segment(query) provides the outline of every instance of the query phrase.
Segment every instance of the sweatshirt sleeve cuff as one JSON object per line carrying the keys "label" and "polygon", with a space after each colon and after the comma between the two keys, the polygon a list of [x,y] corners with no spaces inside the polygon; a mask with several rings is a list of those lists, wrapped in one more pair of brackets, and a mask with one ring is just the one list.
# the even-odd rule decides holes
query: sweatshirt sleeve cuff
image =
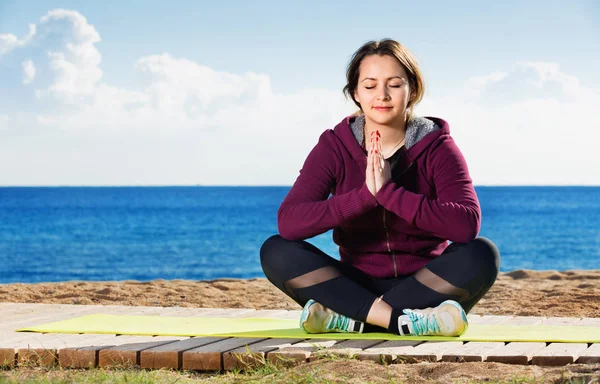
{"label": "sweatshirt sleeve cuff", "polygon": [[365,213],[378,206],[378,202],[368,189],[368,187],[364,183],[361,188],[357,189],[345,194],[337,196],[335,199],[334,206],[337,213],[343,222],[345,221],[353,219]]}
{"label": "sweatshirt sleeve cuff", "polygon": [[394,213],[406,221],[414,225],[419,211],[425,196],[411,192],[402,187],[398,187],[392,180],[388,180],[377,193],[375,197],[378,203],[382,205],[387,210]]}

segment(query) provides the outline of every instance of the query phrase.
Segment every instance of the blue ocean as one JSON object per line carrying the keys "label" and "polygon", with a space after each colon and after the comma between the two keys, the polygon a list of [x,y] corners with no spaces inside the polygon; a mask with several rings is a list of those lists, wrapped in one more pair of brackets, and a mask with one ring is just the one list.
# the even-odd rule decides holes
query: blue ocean
{"label": "blue ocean", "polygon": [[[177,279],[203,280],[221,278],[245,278],[264,277],[259,262],[259,250],[264,240],[277,232],[276,211],[290,187],[4,187],[0,189],[0,283],[22,282],[26,283],[83,280],[87,281]],[[538,270],[600,269],[600,187],[476,187],[483,213],[481,235],[492,239],[500,249],[502,272],[524,268]],[[329,231],[308,241],[337,258],[338,252]]]}

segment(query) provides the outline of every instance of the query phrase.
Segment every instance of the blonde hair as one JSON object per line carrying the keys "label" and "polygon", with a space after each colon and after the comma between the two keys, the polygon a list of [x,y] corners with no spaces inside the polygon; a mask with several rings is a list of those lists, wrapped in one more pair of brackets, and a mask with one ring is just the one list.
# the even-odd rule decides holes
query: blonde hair
{"label": "blonde hair", "polygon": [[354,94],[358,85],[360,64],[365,57],[376,54],[381,56],[386,55],[393,57],[402,65],[408,76],[409,86],[411,94],[407,107],[407,120],[412,120],[413,107],[421,101],[424,95],[424,80],[416,59],[412,53],[405,47],[395,40],[389,39],[385,39],[378,41],[369,41],[359,48],[353,55],[348,65],[346,75],[347,83],[343,90],[347,98],[350,97],[360,110],[353,115],[359,115],[363,113],[361,105],[354,99]]}

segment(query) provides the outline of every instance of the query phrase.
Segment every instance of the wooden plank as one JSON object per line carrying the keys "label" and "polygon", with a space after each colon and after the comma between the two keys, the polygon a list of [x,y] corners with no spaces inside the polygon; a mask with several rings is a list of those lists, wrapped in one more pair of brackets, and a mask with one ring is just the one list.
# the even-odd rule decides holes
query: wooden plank
{"label": "wooden plank", "polygon": [[423,343],[422,341],[412,341],[390,340],[375,345],[371,347],[367,348],[360,352],[356,353],[356,357],[360,360],[367,360],[379,362],[384,362],[388,364],[395,362],[398,358],[398,356],[402,356],[411,351],[414,347]]}
{"label": "wooden plank", "polygon": [[223,364],[222,353],[259,342],[265,340],[264,338],[229,338],[214,343],[189,350],[183,352],[182,359],[183,357],[182,369],[187,370],[210,371],[223,370]]}
{"label": "wooden plank", "polygon": [[25,332],[21,333],[17,333],[17,337],[13,339],[3,341],[2,345],[7,347],[28,348],[60,347],[62,347],[70,341],[78,342],[80,340],[95,340],[99,338],[104,338],[111,337],[114,335],[100,334],[78,334],[56,333],[42,333]]}
{"label": "wooden plank", "polygon": [[153,308],[119,307],[110,307],[104,308],[101,306],[89,306],[75,310],[71,310],[71,306],[62,309],[58,307],[48,309],[57,311],[51,314],[36,313],[33,317],[25,317],[16,321],[0,322],[0,333],[8,332],[13,334],[14,338],[25,333],[15,333],[14,330],[24,327],[31,327],[52,322],[74,318],[97,313],[116,314],[122,314],[127,311],[130,315],[142,314],[156,310]]}
{"label": "wooden plank", "polygon": [[78,347],[70,347],[59,350],[58,362],[61,367],[66,368],[95,368],[98,366],[99,354],[99,350],[106,349],[113,347],[114,345],[108,343],[104,345],[97,345]]}
{"label": "wooden plank", "polygon": [[313,353],[326,348],[329,348],[343,340],[313,339],[307,339],[291,346],[274,351],[267,354],[267,358],[272,362],[284,362],[288,364],[294,364],[300,362],[306,362],[311,360]]}
{"label": "wooden plank", "polygon": [[183,360],[183,352],[192,349],[211,344],[226,339],[221,337],[193,337],[188,339],[151,348],[141,351],[140,358],[140,367],[144,369],[159,369],[163,368],[172,369],[181,369]]}
{"label": "wooden plank", "polygon": [[574,363],[583,352],[587,349],[587,344],[581,343],[552,343],[545,348],[535,353],[532,357],[532,364],[536,365],[553,366],[562,366]]}
{"label": "wooden plank", "polygon": [[3,313],[0,319],[0,328],[5,329],[12,324],[18,323],[13,328],[19,328],[25,320],[29,325],[35,325],[55,321],[59,318],[64,318],[65,315],[80,316],[97,313],[134,315],[139,314],[150,314],[168,310],[168,308],[141,306],[96,305],[79,305],[57,304],[34,304],[17,309],[19,310],[12,310],[9,317]]}
{"label": "wooden plank", "polygon": [[105,340],[110,340],[111,335],[82,335],[56,334],[52,335],[48,334],[42,336],[49,336],[48,340],[44,341],[38,340],[38,343],[28,344],[27,347],[18,348],[17,357],[19,364],[23,364],[39,366],[52,367],[57,364],[61,350],[68,347],[75,347],[88,345]]}
{"label": "wooden plank", "polygon": [[[468,343],[453,354],[448,354],[447,356],[443,356],[442,360],[449,361],[453,361],[453,359],[459,359],[462,361],[489,361],[490,356],[497,361],[512,363],[527,364],[535,351],[545,347],[545,343],[515,343],[514,346],[507,348],[504,342],[486,343]],[[543,317],[529,316],[515,316],[496,323],[502,325],[540,325],[547,319]],[[483,324],[488,324],[484,320]],[[479,346],[482,350],[478,351]],[[476,356],[478,352],[480,356]]]}
{"label": "wooden plank", "polygon": [[274,318],[278,318],[278,316],[283,316],[287,315],[288,310],[257,310],[252,313],[245,316],[243,317],[255,317]]}
{"label": "wooden plank", "polygon": [[339,343],[337,343],[331,347],[321,351],[317,351],[316,353],[331,354],[346,356],[351,358],[367,349],[376,346],[386,341],[384,340],[346,340]]}
{"label": "wooden plank", "polygon": [[[12,331],[6,338],[0,339],[0,346],[7,347],[22,347],[27,346],[29,339],[31,344],[35,344],[39,340],[48,341],[49,338],[56,338],[59,333],[51,333],[43,334],[35,332],[16,332]],[[53,321],[63,320],[81,316],[82,312],[75,314],[71,312],[63,312],[56,318]],[[142,308],[134,311],[128,310],[131,314],[140,314],[145,313],[148,311],[152,311],[152,308]],[[32,326],[36,323],[41,324],[48,322],[48,318],[42,321],[38,320],[28,324],[27,320],[23,320],[23,326]],[[111,314],[122,314],[125,308],[110,308]],[[101,308],[94,307],[101,312],[109,312],[107,311],[102,311]],[[86,312],[85,314],[91,314]]]}
{"label": "wooden plank", "polygon": [[472,324],[495,325],[502,324],[508,321],[514,317],[512,316],[507,316],[487,315],[483,315],[483,316],[469,320],[469,323]]}
{"label": "wooden plank", "polygon": [[[546,344],[542,342],[538,343],[522,342],[515,342],[504,345],[504,343],[499,344],[497,348],[493,348],[490,350],[486,350],[485,356],[482,356],[482,360],[475,360],[478,361],[493,361],[514,364],[528,364],[534,354],[541,349],[545,348]],[[544,317],[524,316],[515,316],[498,324],[505,325],[539,325],[548,319]]]}
{"label": "wooden plank", "polygon": [[[78,366],[72,363],[81,361],[94,362],[99,360],[99,350],[114,348],[116,344],[91,345],[93,338],[85,345],[78,342],[77,335],[68,335],[72,340],[73,345],[55,334],[13,333],[0,317],[0,327],[4,327],[5,331],[0,330],[0,365],[14,367],[15,361],[30,364],[36,361],[38,365],[56,364],[57,356],[61,366]],[[170,308],[147,307],[140,310],[133,307],[123,308],[119,306],[113,306],[107,310],[107,306],[75,306],[85,310],[72,313],[74,305],[44,305],[35,304],[26,306],[0,306],[0,314],[5,307],[17,317],[12,319],[13,324],[19,319],[27,324],[33,319],[42,319],[41,324],[53,321],[48,319],[68,315],[72,317],[96,311],[104,313],[115,311],[128,315],[138,314],[195,317],[268,317],[290,319],[298,319],[301,311],[287,311],[279,310],[257,311],[252,309]],[[382,352],[386,347],[393,348],[390,344],[398,341],[353,340],[339,341],[330,340],[328,344],[319,339],[290,343],[269,351],[261,351],[261,347],[267,348],[268,343],[283,342],[274,338],[255,347],[263,361],[294,352],[299,356],[296,360],[305,361],[315,358],[324,353],[334,353],[355,354],[360,359],[395,359],[403,354],[394,354],[389,350],[384,353],[377,353],[377,347]],[[489,352],[486,361],[494,361],[524,364],[533,359],[536,352],[543,352],[535,359],[539,365],[563,365],[560,359],[565,357],[555,350],[555,355],[547,356],[543,354],[551,354],[550,350],[542,351],[546,343],[512,343],[490,350],[495,343],[477,343],[471,342],[463,345],[457,349],[444,352],[440,358],[444,361],[468,361],[466,350],[476,354],[477,348],[481,348],[479,355],[483,357]],[[594,326],[600,325],[600,319],[592,318],[552,318],[508,316],[469,315],[470,323],[517,325],[543,325]],[[183,368],[183,354],[188,351],[181,348],[171,351],[166,346],[162,345],[140,350],[138,359],[134,363],[141,364],[143,351],[154,351],[154,364],[150,358],[148,364],[172,369]],[[588,347],[583,343],[570,354],[571,359],[579,363],[600,363],[599,343]],[[222,351],[221,360],[237,358],[239,351],[233,352]],[[396,346],[396,348],[413,349],[418,345],[424,345],[432,343],[414,342],[409,346]],[[243,361],[237,363],[233,361],[227,363],[228,367],[238,367],[247,363]],[[49,317],[40,310],[53,311],[56,307],[61,310]],[[423,357],[415,356],[414,351],[406,355],[414,361]],[[548,347],[555,345],[575,345],[571,343],[552,343]],[[190,345],[190,350],[203,345]],[[71,365],[67,364],[71,352]],[[64,352],[64,363],[60,362]],[[175,345],[181,341],[172,341]]]}
{"label": "wooden plank", "polygon": [[[459,341],[437,342],[429,341],[421,343],[413,348],[412,349],[408,348],[402,355],[398,355],[398,359],[404,362],[411,362],[411,363],[424,361],[433,362],[440,361],[445,354],[449,356],[448,358],[450,359],[454,350],[460,351],[463,347],[463,342]],[[470,324],[493,325],[503,324],[513,319],[513,316],[482,315],[484,316],[477,317],[471,316]],[[477,358],[471,355],[471,351],[467,349],[465,356],[469,356],[466,358]],[[479,344],[475,344],[476,348]]]}
{"label": "wooden plank", "polygon": [[94,337],[98,335],[60,334],[62,333],[45,333],[23,332],[22,333],[14,332],[10,337],[0,340],[0,347],[12,347],[23,348],[35,345],[42,347],[47,343],[57,339],[61,339],[68,336],[71,337]]}
{"label": "wooden plank", "polygon": [[578,326],[596,326],[600,327],[600,318],[582,318],[579,322],[574,325]]}
{"label": "wooden plank", "polygon": [[545,317],[525,316],[515,316],[501,323],[501,325],[541,325],[546,319]]}
{"label": "wooden plank", "polygon": [[223,366],[224,370],[232,370],[236,369],[245,370],[265,365],[267,361],[267,354],[274,351],[293,346],[295,344],[304,341],[300,339],[268,339],[247,346],[234,349],[223,353]]}
{"label": "wooden plank", "polygon": [[551,318],[546,318],[542,323],[542,325],[557,326],[574,326],[578,325],[581,321],[581,318],[563,317],[549,317]]}
{"label": "wooden plank", "polygon": [[162,340],[171,338],[166,337],[158,338],[150,336],[119,336],[112,334],[107,334],[97,335],[93,340],[89,335],[83,334],[76,336],[82,340],[75,342],[70,342],[66,347],[58,349],[58,363],[61,367],[82,368],[98,367],[99,355],[100,350],[116,347],[122,344],[134,342],[149,342]]}
{"label": "wooden plank", "polygon": [[[140,366],[140,354],[143,350],[167,344],[171,344],[182,339],[181,338],[175,337],[168,337],[160,336],[149,339],[148,337],[130,336],[119,336],[116,341],[127,342],[104,349],[99,349],[98,363],[98,367],[129,366]],[[143,341],[137,342],[129,342],[136,339],[140,339]]]}
{"label": "wooden plank", "polygon": [[593,364],[600,363],[600,343],[595,343],[590,346],[584,351],[581,353],[575,362],[582,364]]}
{"label": "wooden plank", "polygon": [[12,348],[8,348],[4,347],[5,348],[0,348],[0,368],[14,368],[16,364],[17,353],[17,349],[13,347]]}
{"label": "wooden plank", "polygon": [[[58,363],[62,366],[87,367],[92,366],[98,366],[99,360],[100,350],[112,348],[110,353],[109,351],[102,354],[108,358],[109,355],[115,354],[114,350],[118,349],[120,344],[137,341],[154,342],[161,340],[150,336],[133,336],[138,339],[127,339],[123,336],[115,337],[115,335],[102,335],[109,338],[105,343],[99,343],[95,344],[90,342],[86,344],[75,343],[64,345],[60,345],[61,349],[54,352],[58,352]],[[121,315],[151,315],[165,313],[174,313],[173,308],[168,308],[154,307],[135,307],[113,306],[90,306],[103,313]],[[32,344],[31,337],[38,339],[43,338],[40,343],[47,347],[50,340],[54,340],[58,337],[65,337],[52,334],[23,333],[18,336],[21,343]],[[21,356],[36,355],[38,349],[21,350]],[[127,362],[132,363],[134,351],[128,351],[125,353]],[[43,356],[47,359],[38,359],[38,363],[47,364],[51,361],[48,356]],[[175,341],[183,339],[180,337],[174,338],[170,336],[169,340]],[[87,335],[79,335],[79,337],[87,337]],[[37,348],[43,348],[40,344]],[[208,312],[215,312],[209,309]],[[56,353],[52,354],[56,357]]]}
{"label": "wooden plank", "polygon": [[[24,308],[18,304],[14,303],[0,303],[0,312],[2,319],[6,319],[10,318],[15,314]],[[13,304],[11,305],[6,305],[8,304]]]}
{"label": "wooden plank", "polygon": [[56,365],[58,353],[57,352],[56,344],[64,345],[64,343],[61,344],[59,335],[39,334],[32,334],[30,338],[25,339],[5,344],[10,347],[7,350],[9,354],[11,350],[16,350],[16,360],[19,365],[38,366],[42,366],[51,367]]}
{"label": "wooden plank", "polygon": [[117,342],[121,338],[114,335],[105,334],[103,335],[96,335],[95,339],[87,335],[77,335],[78,339],[76,342],[69,342],[65,347],[58,349],[58,365],[64,368],[93,368],[98,366],[99,350],[114,347]]}
{"label": "wooden plank", "polygon": [[239,318],[244,317],[247,315],[252,314],[257,311],[253,309],[227,309],[219,308],[214,311],[210,311],[212,312],[204,317],[219,318]]}
{"label": "wooden plank", "polygon": [[181,317],[204,317],[212,313],[216,313],[215,309],[205,308],[178,308],[180,309],[170,312],[165,312],[161,311],[161,312],[157,314],[158,316]]}
{"label": "wooden plank", "polygon": [[29,366],[37,366],[52,367],[56,365],[58,358],[58,354],[56,349],[44,349],[38,348],[34,349],[22,348],[17,350],[17,364],[20,366],[26,365]]}
{"label": "wooden plank", "polygon": [[98,309],[80,308],[73,308],[69,307],[65,308],[57,307],[50,312],[48,308],[44,307],[27,311],[17,316],[12,317],[8,319],[3,319],[0,324],[0,330],[4,331],[8,330],[13,331],[20,328],[34,326],[84,315],[98,312]]}
{"label": "wooden plank", "polygon": [[[97,365],[100,350],[115,346],[115,342],[122,343],[124,339],[114,339],[113,343],[98,345],[61,344],[61,337],[54,334],[22,333],[17,333],[13,330],[25,326],[30,326],[96,313],[101,313],[123,315],[138,315],[203,316],[207,314],[219,317],[233,317],[256,313],[255,309],[231,309],[160,307],[139,307],[95,305],[89,306],[62,304],[58,305],[50,304],[11,304],[2,306],[10,309],[10,319],[3,313],[0,326],[7,331],[0,331],[0,342],[2,363],[8,366],[14,366],[20,353],[22,363],[27,362],[31,365],[35,359],[37,364],[54,365],[58,354],[58,362],[64,366],[74,365],[81,366]],[[63,357],[61,362],[60,354],[58,348],[48,348],[52,341],[56,341]],[[262,313],[266,315],[270,315],[281,310]]]}
{"label": "wooden plank", "polygon": [[504,342],[468,342],[443,354],[441,360],[447,362],[481,362],[485,361],[488,354],[492,353],[498,349],[504,347]]}
{"label": "wooden plank", "polygon": [[297,320],[299,321],[301,314],[302,311],[300,310],[288,310],[286,314],[278,315],[277,314],[276,318],[290,320]]}
{"label": "wooden plank", "polygon": [[503,347],[492,352],[488,355],[486,361],[491,362],[495,362],[511,364],[515,364],[528,365],[534,355],[546,347],[546,343],[542,342],[511,342]]}
{"label": "wooden plank", "polygon": [[29,317],[55,313],[60,312],[64,310],[78,309],[84,309],[84,307],[80,306],[65,304],[23,304],[18,307],[10,311],[10,316],[3,318],[6,320],[19,320],[25,317]]}
{"label": "wooden plank", "polygon": [[447,352],[463,346],[463,342],[459,341],[449,341],[445,342],[426,342],[418,345],[402,354],[402,361],[412,363],[425,361],[432,362],[440,361],[443,355]]}
{"label": "wooden plank", "polygon": [[[153,307],[135,307],[107,306],[104,311],[101,306],[87,306],[94,308],[100,312],[113,315],[140,315],[151,314],[161,310],[161,308]],[[12,332],[11,334],[7,334],[6,338],[0,340],[0,346],[17,346],[11,344],[18,343],[27,343],[27,340],[39,338],[42,335],[60,335],[58,334],[42,334],[34,332]],[[74,317],[72,312],[65,312],[60,315],[66,319]],[[82,312],[75,314],[78,316],[82,315]],[[24,324],[28,326],[32,324]]]}
{"label": "wooden plank", "polygon": [[[0,366],[13,367],[18,363],[26,363],[30,362],[33,365],[40,365],[53,366],[55,362],[56,350],[47,348],[43,345],[54,338],[54,336],[37,335],[35,339],[25,339],[25,341],[21,342],[4,341],[0,349]],[[36,353],[36,349],[41,352]],[[32,348],[31,353],[30,348]]]}
{"label": "wooden plank", "polygon": [[17,311],[13,311],[13,316],[6,320],[21,320],[25,318],[38,318],[42,316],[52,316],[58,314],[58,315],[71,312],[92,312],[103,311],[122,310],[128,308],[138,311],[148,308],[155,308],[153,307],[138,307],[110,305],[83,305],[61,304],[31,304],[22,307]]}

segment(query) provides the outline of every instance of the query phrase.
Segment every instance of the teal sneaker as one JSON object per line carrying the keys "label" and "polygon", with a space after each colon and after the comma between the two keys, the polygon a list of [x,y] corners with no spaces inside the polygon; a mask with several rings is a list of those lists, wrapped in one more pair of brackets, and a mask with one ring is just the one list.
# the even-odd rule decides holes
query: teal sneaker
{"label": "teal sneaker", "polygon": [[436,307],[416,310],[407,309],[403,310],[404,315],[398,318],[399,331],[400,335],[427,336],[459,336],[467,330],[468,326],[468,322],[465,311],[458,302],[451,300],[446,300]]}
{"label": "teal sneaker", "polygon": [[300,326],[306,333],[325,333],[334,332],[357,333],[362,333],[364,327],[364,323],[352,319],[332,311],[321,304],[311,299],[305,305],[301,314],[300,321]]}

